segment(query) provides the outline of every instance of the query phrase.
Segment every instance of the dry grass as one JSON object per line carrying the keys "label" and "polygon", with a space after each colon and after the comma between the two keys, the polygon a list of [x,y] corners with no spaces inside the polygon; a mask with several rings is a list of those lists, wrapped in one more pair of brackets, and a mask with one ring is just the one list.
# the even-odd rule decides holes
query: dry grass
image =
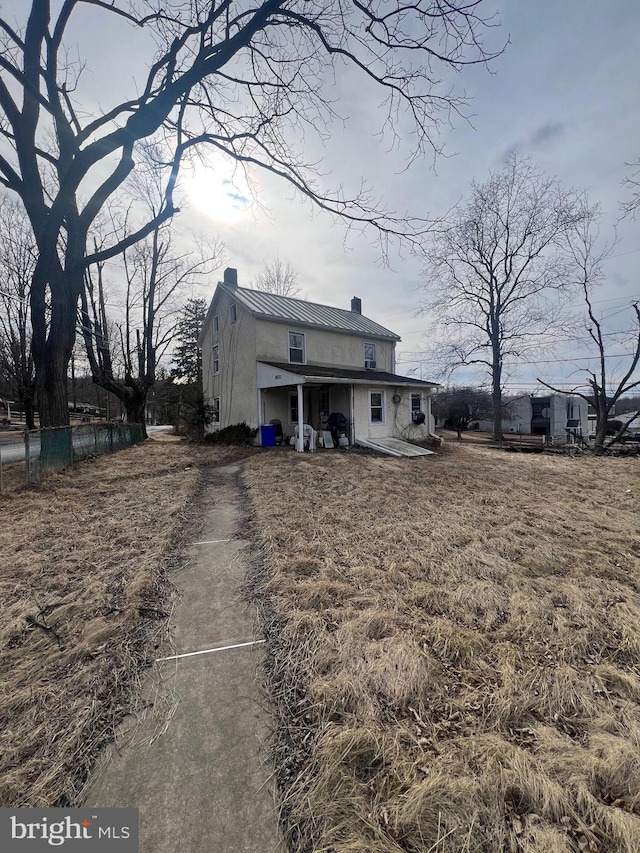
{"label": "dry grass", "polygon": [[22,462],[7,463],[2,463],[2,486],[0,490],[0,496],[6,492],[17,491],[23,489],[25,485],[25,464],[23,460]]}
{"label": "dry grass", "polygon": [[138,676],[162,642],[172,607],[172,590],[165,569],[179,558],[178,533],[184,525],[204,468],[248,452],[222,448],[202,448],[154,440],[46,477],[35,491],[3,495],[0,501],[0,600],[2,604],[0,623],[0,805],[6,806],[52,806],[78,803],[87,772],[101,746],[111,738],[114,727],[134,706]]}
{"label": "dry grass", "polygon": [[246,465],[245,474],[263,558],[253,580],[269,641],[269,675],[280,716],[276,746],[277,771],[283,799],[283,820],[293,850],[337,853],[536,851],[540,853],[636,853],[640,848],[640,462],[636,459],[574,458],[504,454],[479,447],[449,446],[435,458],[405,460],[348,455],[255,457]]}

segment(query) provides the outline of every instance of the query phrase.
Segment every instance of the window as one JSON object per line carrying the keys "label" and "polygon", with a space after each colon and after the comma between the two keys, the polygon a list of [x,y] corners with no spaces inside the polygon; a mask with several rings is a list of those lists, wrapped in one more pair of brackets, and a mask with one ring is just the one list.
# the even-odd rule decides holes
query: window
{"label": "window", "polygon": [[421,411],[421,393],[411,393],[411,410],[412,414],[416,413]]}
{"label": "window", "polygon": [[289,359],[290,363],[305,364],[305,336],[303,333],[293,332],[288,332],[289,350]]}
{"label": "window", "polygon": [[214,315],[213,320],[213,332],[215,333],[219,332],[219,319],[218,315]]}
{"label": "window", "polygon": [[298,397],[296,392],[290,394],[290,424],[298,424]]}
{"label": "window", "polygon": [[217,424],[220,422],[220,397],[214,397],[212,403],[212,423]]}
{"label": "window", "polygon": [[237,319],[237,306],[235,302],[232,302],[229,309],[229,318],[230,324],[235,324]]}
{"label": "window", "polygon": [[212,371],[215,375],[220,372],[219,357],[219,347],[220,346],[216,345],[212,347]]}
{"label": "window", "polygon": [[370,420],[371,424],[379,424],[384,423],[384,392],[372,392],[370,394]]}
{"label": "window", "polygon": [[376,344],[372,343],[364,343],[364,363],[365,369],[376,369]]}
{"label": "window", "polygon": [[322,423],[325,423],[330,413],[330,394],[328,389],[322,389],[320,392],[320,419]]}

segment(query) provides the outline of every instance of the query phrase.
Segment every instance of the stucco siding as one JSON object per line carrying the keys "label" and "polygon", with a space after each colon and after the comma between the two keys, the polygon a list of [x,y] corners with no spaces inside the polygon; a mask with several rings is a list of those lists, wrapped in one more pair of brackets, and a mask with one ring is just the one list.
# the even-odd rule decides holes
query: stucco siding
{"label": "stucco siding", "polygon": [[[232,300],[222,292],[214,316],[218,317],[219,331],[214,331],[213,316],[203,339],[203,384],[208,402],[212,402],[215,397],[220,397],[220,424],[211,428],[223,427],[244,421],[253,427],[257,427],[257,387],[256,376],[255,319],[242,306],[237,305],[235,322],[231,321],[230,309]],[[218,345],[219,373],[213,373],[213,348]]]}
{"label": "stucco siding", "polygon": [[257,360],[270,361],[289,362],[288,331],[304,333],[306,363],[347,367],[364,368],[364,345],[367,341],[376,345],[376,369],[394,372],[394,343],[361,336],[354,333],[347,334],[303,327],[298,327],[294,324],[261,320],[257,319],[255,334]]}
{"label": "stucco siding", "polygon": [[292,434],[290,423],[290,389],[286,388],[276,388],[274,389],[264,389],[261,394],[262,406],[261,419],[262,423],[268,424],[272,419],[280,419],[284,433],[290,435]]}
{"label": "stucco siding", "polygon": [[[425,417],[425,424],[420,425],[412,423],[411,408],[411,390],[404,388],[361,386],[355,385],[354,390],[354,430],[355,438],[371,439],[391,437],[413,440],[421,440],[428,437],[430,417],[430,399],[425,390],[421,391],[421,404]],[[371,393],[382,393],[384,422],[379,424],[371,421]],[[393,400],[399,398],[398,402]]]}

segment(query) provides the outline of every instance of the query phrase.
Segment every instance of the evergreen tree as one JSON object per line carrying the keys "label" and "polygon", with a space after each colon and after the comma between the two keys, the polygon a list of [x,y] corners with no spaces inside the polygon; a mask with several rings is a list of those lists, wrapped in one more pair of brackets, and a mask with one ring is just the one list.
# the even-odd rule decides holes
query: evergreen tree
{"label": "evergreen tree", "polygon": [[202,383],[202,367],[201,352],[197,344],[199,335],[207,312],[207,304],[204,298],[193,298],[188,300],[184,307],[178,324],[176,337],[179,342],[174,350],[173,359],[175,366],[170,373],[173,379],[184,379],[191,383]]}

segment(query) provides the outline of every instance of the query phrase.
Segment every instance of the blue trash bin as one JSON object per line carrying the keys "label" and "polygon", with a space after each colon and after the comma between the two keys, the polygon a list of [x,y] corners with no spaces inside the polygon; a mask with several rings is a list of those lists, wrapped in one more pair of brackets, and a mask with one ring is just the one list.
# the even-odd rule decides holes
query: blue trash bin
{"label": "blue trash bin", "polygon": [[276,426],[271,424],[266,425],[261,425],[260,429],[261,435],[261,445],[264,447],[276,447]]}

